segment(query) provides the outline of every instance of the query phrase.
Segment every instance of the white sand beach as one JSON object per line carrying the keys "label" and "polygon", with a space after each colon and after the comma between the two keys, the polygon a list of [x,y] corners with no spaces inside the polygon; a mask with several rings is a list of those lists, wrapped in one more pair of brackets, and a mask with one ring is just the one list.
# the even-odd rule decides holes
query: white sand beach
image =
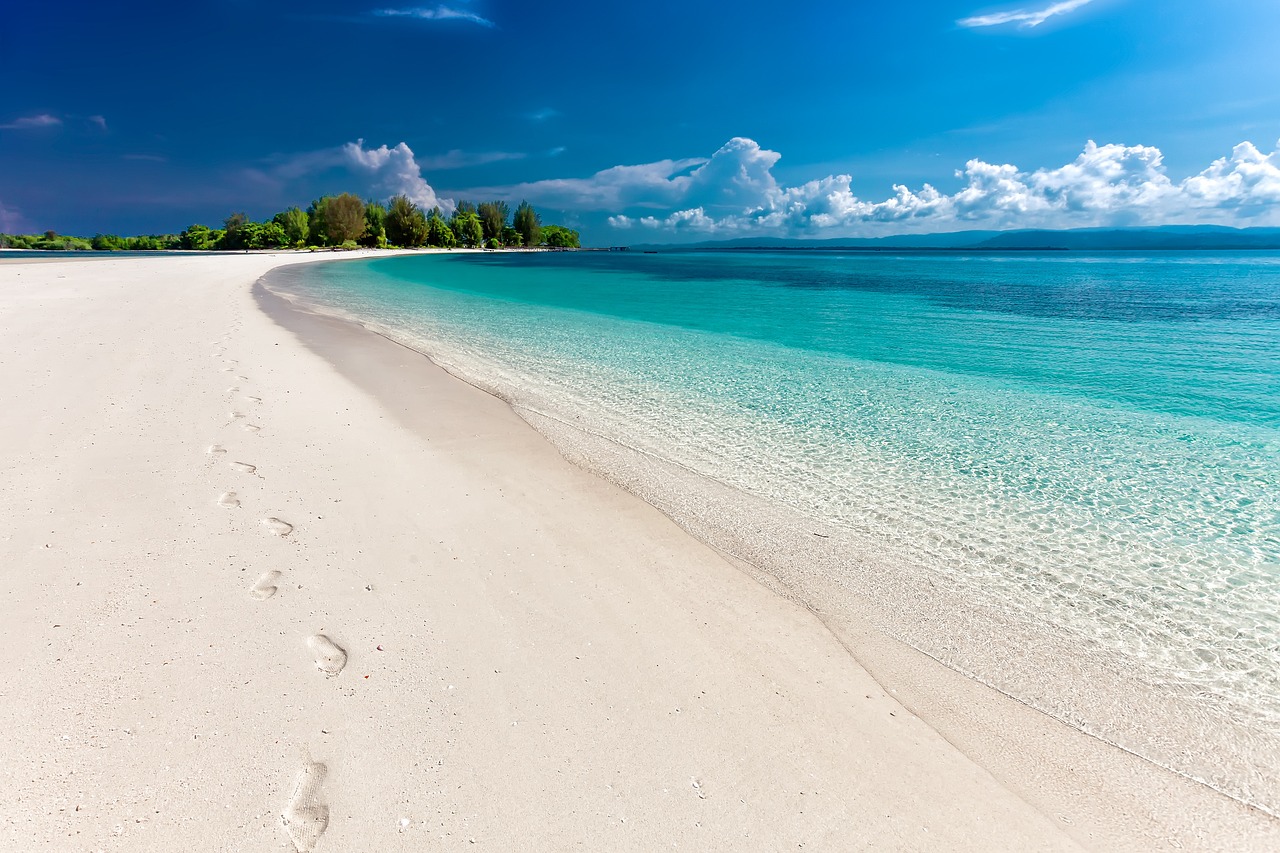
{"label": "white sand beach", "polygon": [[5,472],[0,517],[0,851],[691,850],[1280,850],[1280,826],[1266,815],[1070,729],[853,625],[839,634],[628,492],[572,465],[504,403],[448,375],[422,356],[346,321],[304,314],[253,288],[258,277],[279,264],[334,260],[334,255],[251,254],[0,263],[0,448]]}

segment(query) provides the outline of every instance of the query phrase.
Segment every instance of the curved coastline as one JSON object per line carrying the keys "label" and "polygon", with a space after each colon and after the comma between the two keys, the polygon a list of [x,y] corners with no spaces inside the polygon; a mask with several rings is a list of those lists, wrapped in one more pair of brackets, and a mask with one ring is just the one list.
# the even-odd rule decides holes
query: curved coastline
{"label": "curved coastline", "polygon": [[[961,750],[1046,811],[1069,802],[1089,813],[1090,825],[1117,827],[1115,803],[1133,802],[1130,815],[1153,797],[1170,799],[1221,830],[1248,811],[1273,831],[1276,822],[1265,815],[1272,778],[1256,755],[1273,758],[1272,743],[1258,742],[1258,754],[1241,756],[1224,774],[1214,742],[1223,733],[1216,720],[1201,721],[1188,731],[1184,710],[1116,670],[1099,686],[1096,670],[1081,669],[1073,655],[1075,638],[1053,638],[931,585],[925,590],[886,554],[872,552],[833,529],[793,514],[590,429],[480,379],[418,339],[302,298],[273,273],[258,283],[258,302],[281,324],[293,329],[308,312],[323,313],[412,350],[465,382],[498,397],[554,445],[566,459],[644,499],[776,593],[801,604],[823,622],[848,652],[912,709]],[[1044,665],[1056,666],[1053,684],[1067,699],[1117,702],[1117,714],[1123,721],[1125,708],[1141,710],[1135,735],[1174,751],[1191,738],[1208,747],[1206,761],[1169,762],[1145,753],[1107,727],[1073,714],[1073,702],[1056,705],[1009,688],[1029,666],[1031,680],[1041,685]],[[994,637],[998,646],[1021,653],[1000,659],[1007,681],[993,681],[965,666],[967,656],[989,654]],[[852,589],[836,565],[856,559],[864,583]],[[953,645],[937,649],[940,619]],[[924,640],[914,626],[927,626],[935,633]]]}

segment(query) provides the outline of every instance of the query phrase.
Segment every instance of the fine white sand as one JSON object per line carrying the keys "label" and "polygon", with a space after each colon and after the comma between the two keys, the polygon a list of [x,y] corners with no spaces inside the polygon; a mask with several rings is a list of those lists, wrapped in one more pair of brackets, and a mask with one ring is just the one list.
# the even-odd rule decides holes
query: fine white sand
{"label": "fine white sand", "polygon": [[[443,373],[419,355],[345,322],[303,315],[251,290],[256,278],[275,265],[316,260],[310,256],[239,255],[0,264],[0,445],[5,471],[0,509],[0,850],[786,850],[1277,849],[1280,836],[1272,819],[1112,748],[1090,743],[1089,774],[1074,773],[1060,728],[952,674],[921,677],[919,661],[894,672],[876,637],[866,639],[879,682],[854,659],[863,649],[839,640],[808,610],[777,595],[639,499],[571,465],[503,403]],[[944,709],[947,720],[926,722],[907,706]],[[1058,746],[1041,757],[1039,725]],[[1019,755],[999,756],[1006,736]]]}

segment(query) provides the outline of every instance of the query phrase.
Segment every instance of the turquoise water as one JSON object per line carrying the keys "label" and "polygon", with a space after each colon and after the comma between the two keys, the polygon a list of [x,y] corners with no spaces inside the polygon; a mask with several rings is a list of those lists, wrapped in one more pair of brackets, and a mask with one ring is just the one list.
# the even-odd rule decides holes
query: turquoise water
{"label": "turquoise water", "polygon": [[[947,607],[926,619],[894,621],[899,602],[884,600],[883,627],[933,656],[1087,730],[1274,810],[1280,699],[1280,253],[964,255],[962,254],[739,253],[433,254],[282,270],[276,281],[308,300],[387,331],[523,408],[569,423],[793,516],[820,522],[848,547],[848,559],[827,557],[823,570],[868,599],[878,595],[863,566],[869,555],[892,566],[900,588],[920,579],[946,592]],[[982,614],[967,651],[956,651],[954,615],[969,608]],[[1028,676],[1027,650],[1044,647],[1073,656],[1073,685],[1048,654]]]}

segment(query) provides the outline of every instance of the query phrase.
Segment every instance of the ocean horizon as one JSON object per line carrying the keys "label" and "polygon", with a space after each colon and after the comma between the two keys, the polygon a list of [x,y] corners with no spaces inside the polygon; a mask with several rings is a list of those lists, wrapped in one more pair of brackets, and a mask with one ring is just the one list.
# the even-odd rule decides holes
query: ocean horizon
{"label": "ocean horizon", "polygon": [[268,276],[267,286],[322,311],[348,317],[419,350],[450,371],[506,400],[571,458],[638,493],[707,541],[755,565],[811,605],[864,621],[951,667],[1077,728],[1275,814],[1280,801],[1280,252],[815,253],[721,252],[428,254],[282,268]]}

